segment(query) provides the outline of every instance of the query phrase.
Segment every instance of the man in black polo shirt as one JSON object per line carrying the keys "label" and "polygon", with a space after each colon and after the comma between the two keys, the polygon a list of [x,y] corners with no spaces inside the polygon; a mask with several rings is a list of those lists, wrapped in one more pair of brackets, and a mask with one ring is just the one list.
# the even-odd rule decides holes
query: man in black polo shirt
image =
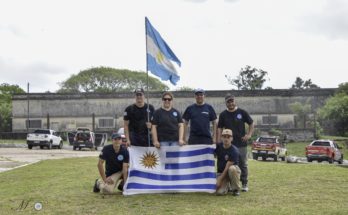
{"label": "man in black polo shirt", "polygon": [[[99,156],[98,168],[101,178],[96,180],[93,191],[96,192],[100,192],[104,194],[110,194],[114,193],[114,190],[119,181],[123,179],[123,184],[127,181],[128,174],[129,154],[127,148],[122,144],[121,134],[116,133],[112,135],[112,145],[105,145]],[[105,161],[105,171],[103,165]]]}
{"label": "man in black polo shirt", "polygon": [[151,129],[151,125],[150,120],[154,112],[154,107],[150,104],[145,103],[145,99],[144,90],[141,88],[134,90],[135,96],[135,103],[129,106],[125,109],[124,116],[124,130],[127,141],[127,146],[138,146],[149,147],[151,143],[149,129]]}
{"label": "man in black polo shirt", "polygon": [[238,166],[239,160],[239,152],[238,148],[233,145],[232,142],[233,141],[232,130],[228,129],[224,129],[221,134],[222,138],[222,143],[217,143],[215,153],[217,157],[217,176],[216,193],[219,195],[227,194],[228,190],[232,190],[232,194],[235,196],[239,196],[240,184],[240,177],[241,171]]}

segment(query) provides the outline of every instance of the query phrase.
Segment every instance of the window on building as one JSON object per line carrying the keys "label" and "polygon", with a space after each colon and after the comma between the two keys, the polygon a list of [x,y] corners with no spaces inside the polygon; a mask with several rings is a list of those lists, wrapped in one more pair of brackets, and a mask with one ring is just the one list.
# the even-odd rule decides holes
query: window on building
{"label": "window on building", "polygon": [[29,124],[27,119],[26,122],[26,127],[29,128],[42,128],[42,120],[29,120]]}
{"label": "window on building", "polygon": [[278,124],[278,117],[276,116],[262,116],[262,124],[267,125],[273,125]]}
{"label": "window on building", "polygon": [[99,128],[113,128],[114,126],[114,119],[99,119]]}

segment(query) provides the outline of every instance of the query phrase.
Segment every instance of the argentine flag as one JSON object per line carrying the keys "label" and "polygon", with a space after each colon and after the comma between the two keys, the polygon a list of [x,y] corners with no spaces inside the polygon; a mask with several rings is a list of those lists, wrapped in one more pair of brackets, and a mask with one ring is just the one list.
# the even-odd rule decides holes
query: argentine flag
{"label": "argentine flag", "polygon": [[158,32],[151,24],[147,17],[145,18],[146,26],[146,32],[147,54],[147,69],[152,73],[157,76],[166,81],[169,80],[174,86],[180,78],[174,66],[171,61],[175,61],[181,67],[181,62],[176,56]]}
{"label": "argentine flag", "polygon": [[186,192],[203,192],[214,193],[216,188],[216,179],[214,153],[215,145],[186,145],[181,147],[179,146],[162,147],[158,149],[154,147],[139,147],[133,146],[129,148],[130,158],[130,163],[128,179],[124,187],[123,195],[128,195],[150,193],[163,193]]}

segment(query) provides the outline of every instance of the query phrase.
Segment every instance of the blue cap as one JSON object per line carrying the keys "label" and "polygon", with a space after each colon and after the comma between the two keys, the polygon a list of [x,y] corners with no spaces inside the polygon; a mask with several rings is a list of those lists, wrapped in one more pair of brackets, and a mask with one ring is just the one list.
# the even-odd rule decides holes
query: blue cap
{"label": "blue cap", "polygon": [[195,91],[195,94],[200,93],[206,94],[205,93],[204,89],[200,88],[196,88],[198,89],[195,89],[194,93]]}
{"label": "blue cap", "polygon": [[121,138],[121,134],[117,133],[113,133],[111,137],[111,139],[114,139]]}

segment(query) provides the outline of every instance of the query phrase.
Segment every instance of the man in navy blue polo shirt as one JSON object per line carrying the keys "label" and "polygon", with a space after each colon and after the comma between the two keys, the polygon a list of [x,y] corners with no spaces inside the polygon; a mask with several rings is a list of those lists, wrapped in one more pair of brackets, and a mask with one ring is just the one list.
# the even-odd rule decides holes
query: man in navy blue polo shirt
{"label": "man in navy blue polo shirt", "polygon": [[[183,115],[184,123],[185,139],[186,141],[186,135],[188,124],[190,122],[190,133],[188,141],[188,145],[199,144],[211,144],[216,143],[216,133],[217,125],[216,121],[217,117],[215,111],[212,106],[204,102],[205,96],[205,91],[202,89],[195,89],[195,97],[196,103],[191,105],[187,107]],[[212,124],[212,131],[211,133],[210,126],[210,121]]]}
{"label": "man in navy blue polo shirt", "polygon": [[[125,145],[122,145],[122,138],[120,134],[116,133],[112,135],[112,144],[104,146],[104,147],[99,156],[98,168],[101,178],[96,180],[93,191],[96,192],[100,192],[104,194],[110,194],[114,193],[115,188],[117,184],[124,184],[126,182],[128,175],[129,153]],[[103,165],[105,161],[105,171]],[[123,183],[121,181],[123,178]]]}
{"label": "man in navy blue polo shirt", "polygon": [[217,143],[215,153],[217,157],[217,176],[216,193],[219,195],[227,194],[228,191],[231,190],[233,196],[239,196],[240,184],[240,177],[241,171],[238,165],[239,163],[239,156],[240,154],[238,148],[232,144],[233,140],[232,130],[228,129],[224,129],[221,135],[222,139],[222,143]]}

